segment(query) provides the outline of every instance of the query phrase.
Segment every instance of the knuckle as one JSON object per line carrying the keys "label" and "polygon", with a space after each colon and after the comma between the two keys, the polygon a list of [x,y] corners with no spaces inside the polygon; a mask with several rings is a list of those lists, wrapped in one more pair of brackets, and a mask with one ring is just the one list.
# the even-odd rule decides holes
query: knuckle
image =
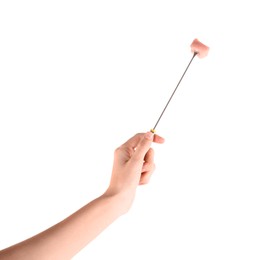
{"label": "knuckle", "polygon": [[143,135],[143,133],[138,133],[133,136],[135,137],[139,137]]}
{"label": "knuckle", "polygon": [[114,150],[114,154],[117,155],[120,153],[121,147],[119,147]]}

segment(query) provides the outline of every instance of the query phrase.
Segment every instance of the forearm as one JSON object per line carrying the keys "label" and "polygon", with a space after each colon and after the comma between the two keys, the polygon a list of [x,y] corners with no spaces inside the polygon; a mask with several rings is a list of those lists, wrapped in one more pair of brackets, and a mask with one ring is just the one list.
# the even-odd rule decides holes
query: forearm
{"label": "forearm", "polygon": [[88,204],[61,222],[41,233],[33,237],[0,252],[0,260],[11,260],[15,259],[24,260],[41,260],[48,259],[61,260],[70,259],[84,247],[108,226],[123,213],[121,197],[117,195],[115,196],[109,196],[103,195]]}

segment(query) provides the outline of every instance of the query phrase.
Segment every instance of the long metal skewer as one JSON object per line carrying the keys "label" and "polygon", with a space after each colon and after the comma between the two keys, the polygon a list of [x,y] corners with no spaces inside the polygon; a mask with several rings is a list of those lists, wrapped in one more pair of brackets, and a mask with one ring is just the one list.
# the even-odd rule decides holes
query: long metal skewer
{"label": "long metal skewer", "polygon": [[165,111],[174,95],[177,89],[186,73],[195,56],[197,55],[197,52],[194,52],[193,56],[190,61],[186,68],[177,85],[168,101],[159,117],[155,125],[150,131],[153,133],[155,133],[155,130],[157,126]]}

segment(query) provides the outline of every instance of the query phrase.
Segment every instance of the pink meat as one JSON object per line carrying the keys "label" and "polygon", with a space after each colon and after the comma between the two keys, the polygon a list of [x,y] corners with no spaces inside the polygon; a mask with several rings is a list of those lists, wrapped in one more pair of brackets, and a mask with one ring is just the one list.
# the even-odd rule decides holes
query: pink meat
{"label": "pink meat", "polygon": [[206,57],[209,51],[209,47],[208,47],[200,42],[198,39],[194,39],[194,40],[191,45],[190,48],[191,46],[191,50],[194,54],[196,52],[198,57],[201,58],[202,58]]}

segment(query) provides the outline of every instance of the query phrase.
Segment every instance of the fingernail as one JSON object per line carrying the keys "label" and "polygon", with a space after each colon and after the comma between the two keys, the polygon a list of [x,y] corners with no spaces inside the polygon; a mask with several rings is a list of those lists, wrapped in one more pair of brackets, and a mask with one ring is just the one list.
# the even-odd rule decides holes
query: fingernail
{"label": "fingernail", "polygon": [[145,134],[145,138],[152,141],[153,139],[154,134],[152,132],[148,132]]}

